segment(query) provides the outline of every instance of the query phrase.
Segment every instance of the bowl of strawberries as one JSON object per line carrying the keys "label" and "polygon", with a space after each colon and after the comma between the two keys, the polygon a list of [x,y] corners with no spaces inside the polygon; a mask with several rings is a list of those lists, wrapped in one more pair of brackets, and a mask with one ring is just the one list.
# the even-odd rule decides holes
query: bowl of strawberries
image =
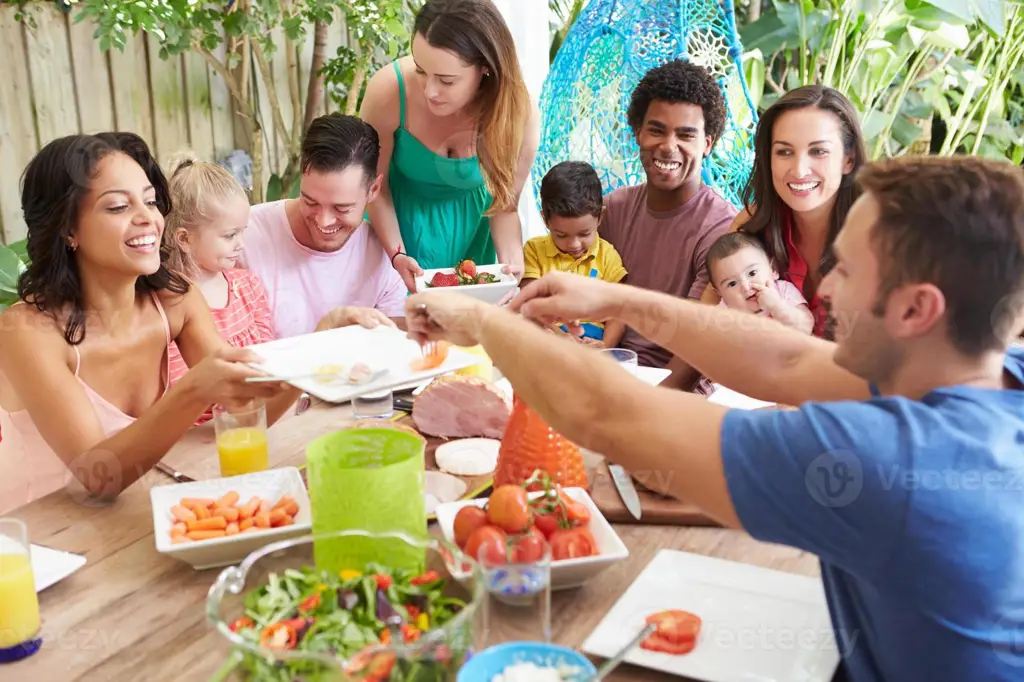
{"label": "bowl of strawberries", "polygon": [[[474,560],[486,551],[491,562],[494,556],[504,555],[510,563],[516,563],[516,549],[525,545],[518,541],[527,535],[550,546],[551,564],[551,589],[556,590],[578,587],[616,562],[626,559],[629,555],[628,549],[598,509],[586,490],[578,487],[562,488],[542,474],[521,485],[505,485],[495,488],[490,497],[442,504],[436,510],[436,518],[446,540],[455,544]],[[541,490],[526,491],[539,480],[542,484]],[[459,572],[453,572],[453,577],[460,579]]]}
{"label": "bowl of strawberries", "polygon": [[462,260],[455,267],[426,270],[422,276],[416,278],[416,292],[443,290],[456,290],[460,293],[468,295],[488,303],[498,303],[519,285],[515,277],[502,271],[503,266],[499,264],[487,265],[477,265],[471,260]]}

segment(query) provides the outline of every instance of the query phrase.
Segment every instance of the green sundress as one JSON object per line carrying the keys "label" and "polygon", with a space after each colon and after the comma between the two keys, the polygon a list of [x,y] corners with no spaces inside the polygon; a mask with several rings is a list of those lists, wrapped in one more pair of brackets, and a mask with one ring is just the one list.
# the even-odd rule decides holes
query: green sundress
{"label": "green sundress", "polygon": [[456,159],[440,156],[428,148],[405,128],[405,87],[399,66],[395,61],[394,66],[398,80],[400,97],[400,123],[394,134],[394,145],[388,180],[405,250],[423,269],[448,268],[467,258],[479,264],[493,264],[497,261],[488,218],[483,215],[492,204],[492,197],[486,186],[477,157]]}

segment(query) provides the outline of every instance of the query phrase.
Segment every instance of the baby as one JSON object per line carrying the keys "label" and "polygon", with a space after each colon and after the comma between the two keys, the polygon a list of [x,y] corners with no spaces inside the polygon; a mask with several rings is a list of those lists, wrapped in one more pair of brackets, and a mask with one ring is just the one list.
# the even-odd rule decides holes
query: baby
{"label": "baby", "polygon": [[710,283],[721,297],[721,304],[730,308],[768,316],[794,328],[809,334],[812,332],[814,320],[805,299],[797,287],[788,281],[780,279],[763,246],[755,237],[741,232],[731,232],[719,237],[707,252],[706,261]]}
{"label": "baby", "polygon": [[[551,271],[567,272],[615,283],[622,281],[627,273],[620,256],[611,244],[598,236],[598,228],[604,213],[602,185],[596,172],[588,163],[567,160],[551,168],[542,180],[540,194],[542,215],[549,231],[548,235],[530,239],[524,246],[525,268],[521,287]],[[625,326],[612,320],[605,324],[589,321],[580,323],[582,330],[581,342],[611,348],[616,346],[623,337]]]}

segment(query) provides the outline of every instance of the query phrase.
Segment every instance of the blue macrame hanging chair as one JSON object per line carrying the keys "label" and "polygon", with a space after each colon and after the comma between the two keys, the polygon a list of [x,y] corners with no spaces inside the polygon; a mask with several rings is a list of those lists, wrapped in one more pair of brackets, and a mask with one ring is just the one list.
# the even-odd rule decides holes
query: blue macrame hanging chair
{"label": "blue macrame hanging chair", "polygon": [[757,117],[743,73],[741,45],[736,30],[732,0],[590,0],[574,23],[559,50],[546,79],[541,96],[542,138],[534,166],[534,190],[539,204],[540,181],[553,165],[566,160],[583,160],[593,165],[600,175],[605,193],[626,185],[640,184],[645,181],[635,138],[627,123],[626,115],[633,90],[647,70],[681,57],[709,68],[717,78],[726,97],[727,117],[724,133],[701,168],[704,182],[717,190],[725,199],[740,207],[742,191],[753,165],[753,139]]}

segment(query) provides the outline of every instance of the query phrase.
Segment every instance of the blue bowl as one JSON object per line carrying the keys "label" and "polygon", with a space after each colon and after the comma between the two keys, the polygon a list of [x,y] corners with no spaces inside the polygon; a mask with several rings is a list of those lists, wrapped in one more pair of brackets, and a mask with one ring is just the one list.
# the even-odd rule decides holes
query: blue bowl
{"label": "blue bowl", "polygon": [[577,668],[577,675],[566,679],[570,682],[583,682],[596,673],[596,668],[583,654],[565,647],[537,642],[509,642],[494,646],[474,655],[459,671],[457,682],[488,682],[511,666],[518,663],[533,663],[538,666],[565,667]]}

